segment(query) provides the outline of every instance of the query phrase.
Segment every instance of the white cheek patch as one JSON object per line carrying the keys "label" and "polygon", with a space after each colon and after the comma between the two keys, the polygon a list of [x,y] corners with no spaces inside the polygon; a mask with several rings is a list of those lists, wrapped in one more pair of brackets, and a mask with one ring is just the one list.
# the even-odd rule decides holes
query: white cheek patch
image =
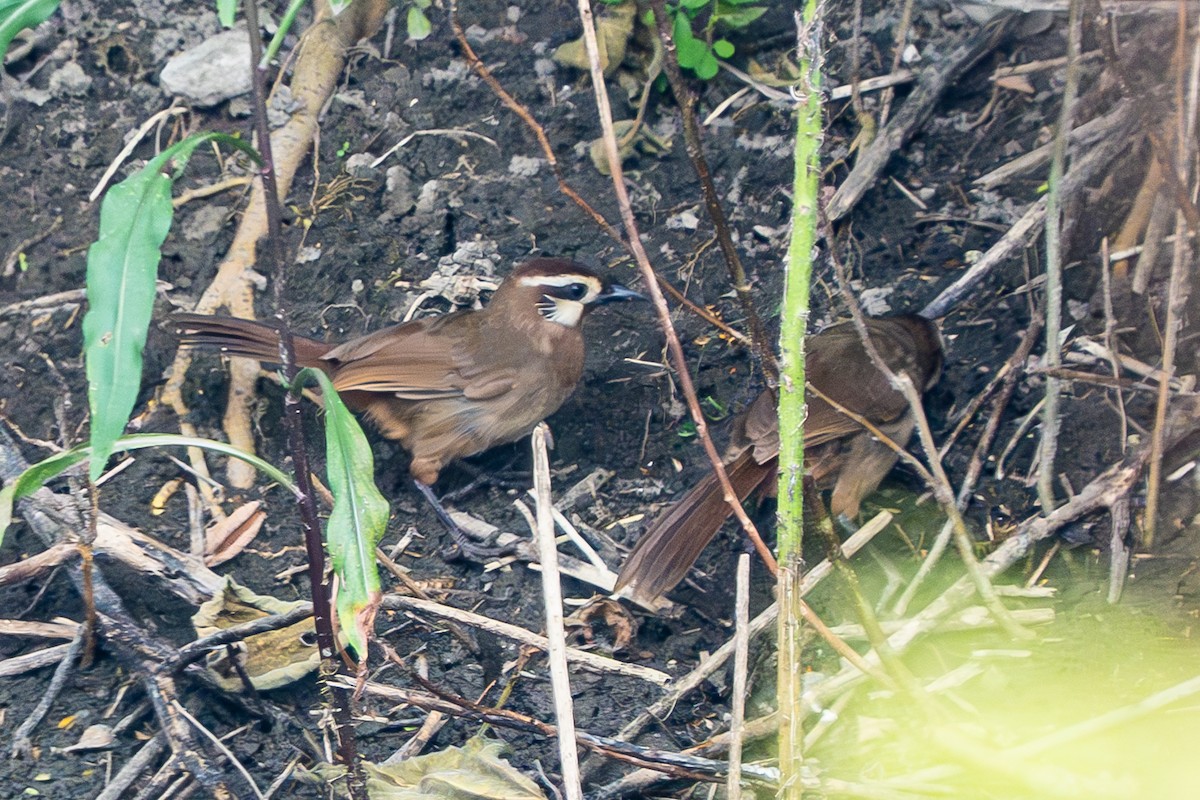
{"label": "white cheek patch", "polygon": [[544,302],[537,304],[538,311],[548,320],[567,327],[577,327],[582,319],[585,304],[577,301],[565,300],[544,295]]}

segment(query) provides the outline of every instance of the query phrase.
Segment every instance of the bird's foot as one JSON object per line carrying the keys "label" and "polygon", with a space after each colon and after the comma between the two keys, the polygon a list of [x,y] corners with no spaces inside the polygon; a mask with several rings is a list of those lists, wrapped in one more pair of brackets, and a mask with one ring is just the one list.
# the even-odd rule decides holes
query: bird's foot
{"label": "bird's foot", "polygon": [[451,535],[458,550],[462,555],[475,560],[484,561],[506,555],[511,554],[512,547],[477,542],[453,520],[448,511],[437,497],[430,486],[419,481],[413,480],[416,486],[434,509],[435,513]]}

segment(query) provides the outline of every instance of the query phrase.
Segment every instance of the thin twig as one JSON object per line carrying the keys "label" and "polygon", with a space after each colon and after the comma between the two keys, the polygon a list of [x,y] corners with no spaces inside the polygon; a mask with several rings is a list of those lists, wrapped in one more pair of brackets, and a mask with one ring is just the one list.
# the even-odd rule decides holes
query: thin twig
{"label": "thin twig", "polygon": [[[1062,285],[1062,210],[1064,203],[1061,194],[1066,157],[1067,141],[1072,123],[1079,80],[1079,58],[1082,33],[1082,0],[1071,0],[1069,11],[1066,78],[1049,171],[1045,231],[1046,257],[1046,290],[1045,361],[1048,368],[1055,369],[1061,365]],[[1060,423],[1061,380],[1049,373],[1046,377],[1039,456],[1038,493],[1044,514],[1052,511],[1056,504],[1053,487],[1054,469]]]}
{"label": "thin twig", "polygon": [[[1169,379],[1174,374],[1179,335],[1190,293],[1190,270],[1192,257],[1185,233],[1200,230],[1200,216],[1186,186],[1195,146],[1194,138],[1196,121],[1198,88],[1200,84],[1200,36],[1196,36],[1189,69],[1185,57],[1184,48],[1188,23],[1187,7],[1179,5],[1176,90],[1177,102],[1176,117],[1177,123],[1175,151],[1171,154],[1151,130],[1154,154],[1163,165],[1162,172],[1167,184],[1173,189],[1178,204],[1172,262],[1167,291],[1167,314],[1163,336],[1161,361],[1163,374]],[[1156,532],[1163,453],[1163,437],[1170,394],[1166,380],[1160,384],[1156,401],[1151,456],[1148,474],[1143,539],[1147,548],[1153,544]],[[1189,102],[1186,109],[1181,106],[1187,80]]]}
{"label": "thin twig", "polygon": [[[592,85],[603,135],[605,153],[611,169],[612,182],[630,248],[639,266],[645,287],[656,310],[678,380],[697,433],[724,493],[724,498],[773,576],[777,571],[775,559],[740,502],[728,478],[720,455],[710,437],[706,419],[699,404],[687,361],[651,264],[643,246],[626,187],[612,120],[612,115],[599,58],[598,44],[590,4],[585,0],[578,0],[578,8],[591,70]],[[668,59],[674,58],[674,52],[669,52]]]}
{"label": "thin twig", "polygon": [[677,57],[671,29],[673,18],[667,13],[665,0],[649,0],[659,38],[666,52],[663,67],[680,111],[685,145],[690,161],[699,181],[706,210],[713,225],[715,235],[727,268],[731,285],[749,325],[752,351],[764,372],[769,386],[777,385],[779,370],[763,325],[756,308],[757,302],[750,290],[750,285],[729,228],[729,224],[716,190],[702,146],[700,130],[695,111],[695,99],[682,74]]}
{"label": "thin twig", "polygon": [[[489,632],[495,635],[544,651],[548,651],[549,643],[547,639],[523,628],[489,617],[429,600],[391,593],[384,596],[380,609],[406,610],[434,616]],[[622,662],[591,652],[568,647],[565,654],[571,663],[602,673],[616,674],[637,679],[662,687],[668,686],[673,679],[668,674],[646,666]]]}
{"label": "thin twig", "polygon": [[[561,192],[578,206],[614,241],[637,259],[630,245],[613,225],[593,207],[567,182],[544,130],[530,111],[510,94],[499,82],[474,51],[466,37],[458,18],[456,0],[451,0],[449,19],[457,41],[468,64],[502,102],[525,123],[537,141],[548,164],[555,176]],[[688,299],[677,289],[655,272],[653,277],[659,286],[690,311],[739,342],[744,344],[749,342],[749,337],[729,326],[710,311],[697,305]]]}
{"label": "thin twig", "polygon": [[536,497],[536,539],[542,568],[541,573],[548,647],[548,657],[557,728],[562,781],[567,800],[583,800],[569,673],[565,652],[566,646],[563,612],[563,601],[557,561],[558,556],[553,515],[547,442],[547,427],[544,422],[538,424],[532,433],[534,490]]}
{"label": "thin twig", "polygon": [[741,784],[742,742],[747,684],[749,637],[749,605],[750,559],[748,554],[743,553],[738,560],[736,578],[734,656],[730,731],[731,735],[728,758],[729,770],[726,785],[726,793],[729,800],[741,800]]}

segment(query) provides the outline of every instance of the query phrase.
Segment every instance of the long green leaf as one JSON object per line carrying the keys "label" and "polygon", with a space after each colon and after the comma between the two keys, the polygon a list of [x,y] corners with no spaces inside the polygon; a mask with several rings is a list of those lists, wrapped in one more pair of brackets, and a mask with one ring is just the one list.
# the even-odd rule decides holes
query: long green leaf
{"label": "long green leaf", "polygon": [[205,133],[186,138],[150,161],[143,169],[109,189],[101,206],[99,235],[88,251],[87,278],[88,311],[83,326],[91,418],[91,478],[98,478],[113,449],[114,442],[124,431],[141,386],[142,354],[153,309],[160,249],[174,219],[170,194],[173,178],[163,171],[173,161],[177,176],[196,147],[206,141],[219,140],[254,153],[246,144],[225,134]]}
{"label": "long green leaf", "polygon": [[[82,445],[49,457],[31,466],[0,490],[0,546],[12,517],[12,512],[15,501],[28,496],[71,467],[89,458],[93,449],[89,445]],[[263,459],[224,442],[175,434],[135,434],[121,437],[115,441],[115,450],[133,450],[171,446],[197,447],[240,459],[248,463],[292,493],[297,491],[295,484],[287,474]]]}
{"label": "long green leaf", "polygon": [[59,6],[58,0],[0,0],[0,64],[2,64],[12,39],[22,30],[35,27],[50,17]]}
{"label": "long green leaf", "polygon": [[321,386],[325,417],[327,476],[334,503],[326,528],[325,539],[335,573],[339,579],[336,605],[340,628],[361,660],[366,657],[367,641],[381,597],[375,550],[386,529],[390,507],[374,483],[373,455],[361,427],[337,395],[329,378],[322,371],[304,370],[297,378],[297,385],[309,375],[315,376]]}

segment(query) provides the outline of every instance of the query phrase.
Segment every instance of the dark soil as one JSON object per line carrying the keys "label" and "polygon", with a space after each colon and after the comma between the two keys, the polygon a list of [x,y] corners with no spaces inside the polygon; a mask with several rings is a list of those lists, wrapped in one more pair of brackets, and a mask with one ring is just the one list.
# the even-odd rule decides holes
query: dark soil
{"label": "dark soil", "polygon": [[[401,320],[441,258],[493,256],[498,277],[532,254],[571,256],[637,288],[626,253],[566,198],[544,163],[531,174],[522,165],[542,155],[525,125],[464,65],[441,9],[429,40],[396,44],[382,57],[382,32],[356,59],[324,117],[315,169],[302,169],[287,204],[290,239],[319,249],[319,258],[294,268],[284,298],[296,332],[337,341]],[[97,5],[69,3],[30,52],[6,68],[23,86],[49,91],[42,106],[11,94],[0,118],[0,177],[6,186],[0,257],[22,251],[21,267],[0,280],[0,306],[81,288],[99,212],[86,198],[122,147],[122,136],[169,103],[157,81],[166,58],[217,30],[206,6],[172,2]],[[1057,57],[1065,51],[1065,23],[1056,18],[1045,31],[1010,38],[963,77],[840,228],[868,312],[916,311],[962,272],[971,252],[985,250],[1038,193],[1044,170],[987,193],[973,190],[971,180],[1047,140],[1058,114],[1063,72],[1052,68],[1027,75],[1033,92],[994,91],[988,76],[999,66]],[[1031,649],[1036,666],[993,663],[980,694],[1001,691],[1016,705],[1049,713],[1059,685],[1096,686],[1070,710],[1040,723],[972,696],[979,724],[994,724],[1018,741],[1126,703],[1195,674],[1197,492],[1193,473],[1166,488],[1157,549],[1140,562],[1121,609],[1105,606],[1108,519],[1084,518],[1043,581],[1059,589],[1059,622]],[[576,510],[582,521],[628,547],[655,511],[691,485],[707,469],[667,369],[646,365],[662,360],[662,339],[649,306],[620,305],[592,315],[585,377],[572,398],[552,418],[557,492],[600,467],[616,473],[595,499]],[[103,640],[91,665],[75,671],[34,738],[35,758],[0,761],[4,796],[93,797],[157,728],[139,684]],[[509,22],[504,2],[479,2],[462,9],[463,23],[488,31],[474,46],[509,91],[529,106],[543,125],[569,182],[610,220],[620,219],[609,180],[595,171],[582,145],[600,134],[587,77],[560,65],[544,78],[547,53],[579,31],[572,4],[534,0]],[[792,108],[749,91],[705,129],[706,154],[768,327],[776,328],[791,205]],[[647,123],[670,148],[626,165],[638,222],[658,273],[736,328],[744,329],[680,133],[676,105],[667,93],[652,100]],[[0,409],[31,462],[49,454],[37,440],[76,444],[85,435],[87,406],[78,303],[0,316],[0,341],[7,341]],[[542,628],[540,582],[524,565],[484,573],[477,563],[442,558],[449,539],[409,483],[404,452],[375,437],[377,484],[393,505],[385,551],[412,528],[417,534],[399,561],[446,602],[538,631]],[[1015,349],[1037,298],[1024,287],[1041,269],[1041,241],[991,277],[946,318],[947,370],[926,401],[939,441]],[[182,702],[218,736],[250,724],[229,746],[263,788],[295,758],[315,764],[322,698],[311,679],[269,692],[254,706],[183,679]],[[434,620],[389,613],[377,621],[383,642],[411,665],[424,658],[431,682],[474,700],[491,680],[515,681],[507,708],[552,722],[553,708],[543,661],[535,658],[517,678],[513,643],[482,636],[474,654]],[[633,647],[618,656],[682,675],[731,636],[733,564],[742,547],[732,526],[703,554],[690,582],[671,595],[684,610],[678,620],[632,614],[641,624]],[[1103,333],[1097,243],[1119,227],[1148,159],[1140,142],[1073,208],[1067,293],[1073,336]],[[182,207],[164,249],[158,317],[193,306],[229,245],[242,199],[229,191]],[[217,570],[285,601],[309,597],[297,514],[283,491],[266,486],[226,500],[263,499],[268,521],[250,549]],[[1057,470],[1075,491],[1122,457],[1114,391],[1079,382],[1068,386]],[[100,492],[101,509],[179,550],[188,550],[187,504],[181,491],[155,516],[149,504],[164,483],[186,474],[163,455],[143,452]],[[741,408],[763,385],[750,357],[700,318],[681,310],[675,321],[714,419]],[[594,734],[613,735],[660,691],[639,681],[574,671],[576,725]],[[1006,458],[1004,479],[987,470],[968,515],[978,532],[1000,511],[1018,521],[1038,512],[1030,471],[1038,440],[1035,424]],[[146,629],[174,647],[193,640],[192,607],[142,576],[101,561],[100,569]],[[721,673],[643,741],[669,750],[725,730],[730,686]],[[62,569],[46,580],[0,587],[0,618],[81,620],[82,602]],[[905,536],[922,552],[941,525],[915,474],[899,468],[867,509],[903,507]],[[847,726],[817,755],[831,772],[848,780],[907,763],[914,741],[862,755],[867,737]],[[379,762],[408,739],[423,715],[366,697],[359,734],[362,754]],[[1143,298],[1116,287],[1128,354],[1153,365],[1161,359],[1147,316],[1163,314],[1163,272]],[[792,40],[790,10],[779,4],[739,40],[734,63],[779,70]],[[204,355],[190,373],[191,422],[220,439],[225,377],[219,358]],[[959,13],[919,4],[913,34],[926,66],[976,29]],[[146,356],[141,430],[175,431],[178,422],[153,404],[159,381],[175,350],[169,335],[154,331]],[[448,493],[482,476],[529,470],[528,445],[521,441],[446,471],[438,488]],[[0,681],[0,715],[8,732],[29,715],[48,687],[52,670],[45,667]],[[455,507],[524,535],[512,489],[486,483],[455,500]],[[867,2],[861,73],[888,73],[895,7]],[[824,160],[830,186],[844,178],[857,125],[847,103],[831,102]],[[261,381],[260,453],[275,463],[287,462],[280,388]],[[496,729],[511,746],[512,764],[558,777],[557,745],[546,739]],[[950,638],[926,646],[911,666],[932,678],[996,639]],[[1169,796],[1174,783],[1143,779],[1124,751],[1117,761],[1072,763],[1091,779],[1107,771],[1135,784],[1130,796]],[[996,457],[1044,394],[1037,374],[1022,378],[992,451]],[[849,4],[836,4],[827,83],[851,79]],[[63,752],[90,723],[115,721],[139,714],[108,751]],[[813,327],[845,316],[828,263],[821,261],[813,292]],[[415,131],[469,130],[490,140],[442,133],[415,136],[386,163],[344,182],[349,156],[380,153]],[[193,114],[194,128],[250,132],[237,100]],[[725,73],[695,84],[702,118],[744,85]],[[0,562],[11,565],[45,548],[20,518],[6,537]],[[885,532],[873,547],[907,576],[920,560],[901,535]],[[831,625],[854,620],[853,611],[830,580],[813,602]],[[980,416],[945,458],[952,481],[961,480],[983,423]],[[1124,394],[1134,433],[1152,426],[1153,394],[1139,390]],[[219,166],[198,152],[175,193],[214,181]],[[478,730],[478,723],[452,719],[428,749],[460,744]],[[1141,732],[1195,742],[1195,714]],[[770,642],[760,641],[755,700],[771,693]],[[0,635],[0,659],[41,648],[42,640]],[[1195,373],[1198,338],[1185,331],[1177,368]],[[771,601],[770,581],[757,569],[753,613]],[[592,588],[567,579],[564,589],[572,606],[593,596]],[[324,790],[289,781],[279,796],[322,797]],[[823,644],[811,653],[817,672],[837,671]],[[1035,796],[1029,788],[992,789],[961,796]],[[869,589],[883,582],[872,559],[860,557]],[[380,659],[378,680],[411,683]],[[863,716],[904,718],[904,709],[877,706]],[[318,455],[322,438],[314,412],[307,433]],[[621,558],[615,546],[595,542],[614,569]],[[632,107],[614,90],[615,115],[632,117]],[[446,311],[445,299],[425,300],[421,314]],[[614,765],[595,774],[593,788],[619,774]],[[259,294],[260,317],[272,314],[270,290]],[[1084,69],[1084,91],[1093,87],[1101,64]],[[960,568],[951,562],[935,584],[956,579]],[[918,209],[896,185],[918,194],[929,210]]]}

